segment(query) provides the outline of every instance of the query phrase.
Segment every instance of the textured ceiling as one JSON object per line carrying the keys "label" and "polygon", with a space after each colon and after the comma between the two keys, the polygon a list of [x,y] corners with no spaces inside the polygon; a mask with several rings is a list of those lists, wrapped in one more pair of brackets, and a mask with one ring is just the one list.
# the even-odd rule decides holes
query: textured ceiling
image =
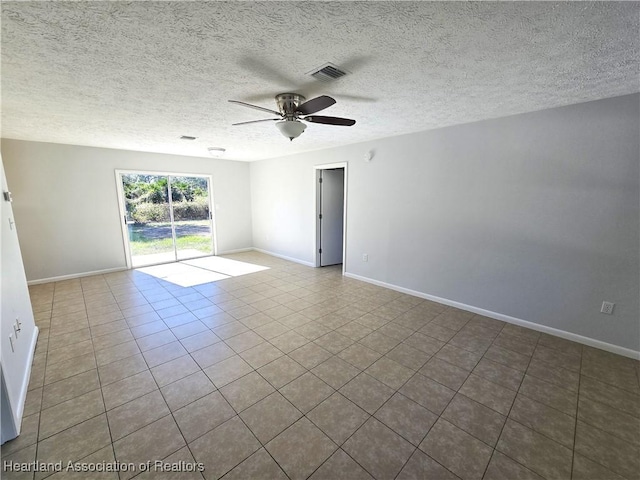
{"label": "textured ceiling", "polygon": [[[640,2],[575,2],[569,3],[527,2],[158,2],[2,2],[2,8],[2,136],[10,138],[200,156],[205,156],[209,145],[227,148],[226,158],[244,160],[267,158],[631,93],[639,91]],[[339,101],[321,114],[357,119],[355,127],[338,127],[310,124],[302,136],[289,143],[270,122],[234,127],[230,123],[266,118],[270,115],[228,103],[231,98],[275,109],[274,94],[290,91],[311,97],[326,93]],[[352,73],[332,84],[322,84],[305,74],[329,61]],[[196,141],[178,140],[179,135],[195,135]]]}

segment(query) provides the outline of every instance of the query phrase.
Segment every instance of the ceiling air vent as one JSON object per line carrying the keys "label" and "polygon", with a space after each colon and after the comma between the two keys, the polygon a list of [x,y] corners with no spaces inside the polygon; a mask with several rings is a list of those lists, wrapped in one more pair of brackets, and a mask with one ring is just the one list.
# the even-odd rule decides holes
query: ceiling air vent
{"label": "ceiling air vent", "polygon": [[197,138],[193,136],[182,135],[180,138],[180,139],[185,140],[194,140]]}
{"label": "ceiling air vent", "polygon": [[323,66],[315,69],[308,74],[320,81],[327,82],[333,81],[341,77],[345,76],[348,72],[342,70],[335,65],[330,63],[328,63]]}

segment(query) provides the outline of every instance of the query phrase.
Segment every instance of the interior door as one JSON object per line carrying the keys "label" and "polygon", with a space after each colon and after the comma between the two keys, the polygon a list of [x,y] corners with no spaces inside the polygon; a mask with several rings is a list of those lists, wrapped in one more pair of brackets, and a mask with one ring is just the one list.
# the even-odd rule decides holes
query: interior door
{"label": "interior door", "polygon": [[329,169],[319,170],[320,192],[319,204],[320,206],[319,216],[320,228],[320,266],[327,266],[339,264],[343,263],[343,253],[344,179],[344,168],[337,168],[335,169]]}

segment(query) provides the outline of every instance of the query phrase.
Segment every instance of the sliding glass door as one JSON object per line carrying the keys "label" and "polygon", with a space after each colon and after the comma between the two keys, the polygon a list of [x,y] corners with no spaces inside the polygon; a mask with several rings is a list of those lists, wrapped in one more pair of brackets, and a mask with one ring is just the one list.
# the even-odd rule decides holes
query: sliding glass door
{"label": "sliding glass door", "polygon": [[211,211],[211,179],[207,176],[185,175],[163,175],[151,173],[125,172],[118,172],[118,186],[121,193],[121,206],[123,213],[123,227],[131,267],[137,267],[200,257],[214,254],[213,221]]}

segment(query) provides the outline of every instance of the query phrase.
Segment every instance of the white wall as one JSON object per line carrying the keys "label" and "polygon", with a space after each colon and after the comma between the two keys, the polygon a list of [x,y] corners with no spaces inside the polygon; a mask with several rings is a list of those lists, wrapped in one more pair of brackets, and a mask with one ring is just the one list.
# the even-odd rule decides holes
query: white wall
{"label": "white wall", "polygon": [[[639,98],[637,94],[430,131],[250,164],[254,247],[307,262],[313,262],[314,222],[314,164],[348,162],[347,272],[500,314],[573,333],[636,351],[640,350],[639,294],[639,216],[640,196]],[[617,303],[612,317],[598,313],[603,299]],[[364,162],[364,154],[371,149],[376,153],[370,163]],[[369,263],[361,262],[363,252],[369,254]]]}
{"label": "white wall", "polygon": [[[0,197],[0,314],[0,366],[2,378],[2,443],[18,434],[28,386],[30,369],[37,336],[20,249],[16,227],[11,204]],[[1,155],[0,157],[0,185],[3,192],[10,191],[6,180]],[[17,318],[21,321],[20,331],[15,339],[14,324]],[[7,415],[5,401],[9,403],[11,422],[7,423]],[[12,349],[9,337],[10,333],[14,335],[14,344]]]}
{"label": "white wall", "polygon": [[126,264],[116,189],[115,170],[121,169],[201,174],[211,174],[213,178],[213,190],[216,207],[214,214],[217,232],[218,252],[252,247],[249,178],[249,167],[248,163],[208,158],[198,158],[118,150],[2,139],[2,149],[8,178],[13,188],[15,217],[20,229],[20,237],[27,277],[30,281],[116,268],[125,268]]}

